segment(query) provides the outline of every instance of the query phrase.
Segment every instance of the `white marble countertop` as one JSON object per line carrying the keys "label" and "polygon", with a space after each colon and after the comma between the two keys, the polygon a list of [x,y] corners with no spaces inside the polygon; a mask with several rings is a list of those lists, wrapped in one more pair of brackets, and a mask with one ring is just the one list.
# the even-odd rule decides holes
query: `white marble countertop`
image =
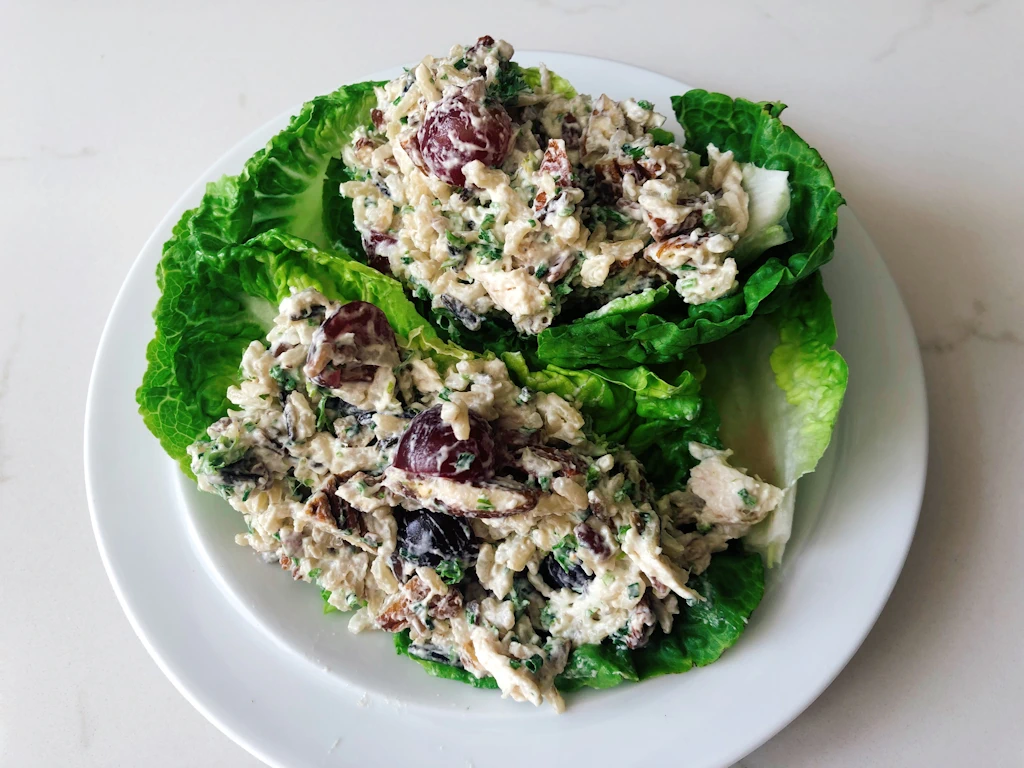
{"label": "white marble countertop", "polygon": [[800,1],[590,3],[583,0],[536,0],[515,5],[393,2],[375,19],[368,4],[308,2],[219,4],[188,0],[172,3],[7,3],[0,26],[0,264],[0,504],[11,535],[0,569],[0,766],[255,766],[258,762],[204,721],[163,677],[133,634],[109,587],[91,533],[84,493],[81,431],[87,379],[106,313],[137,251],[180,192],[236,140],[302,98],[486,32],[523,48],[565,50],[624,60],[729,94],[785,100],[789,122],[828,158],[843,193],[875,239],[903,292],[925,353],[932,433],[928,488],[918,534],[893,597],[859,653],[826,693],[786,730],[742,762],[743,767],[1024,765],[1024,599],[1021,473],[1024,468],[1024,260],[1016,230],[1022,217],[1022,11],[1016,0],[819,3]]}

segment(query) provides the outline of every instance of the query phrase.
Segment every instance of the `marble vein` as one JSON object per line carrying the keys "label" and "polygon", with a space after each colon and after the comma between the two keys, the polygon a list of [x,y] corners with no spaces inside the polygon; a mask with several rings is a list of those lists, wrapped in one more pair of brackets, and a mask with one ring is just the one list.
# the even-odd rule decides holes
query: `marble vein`
{"label": "marble vein", "polygon": [[973,314],[957,326],[952,333],[929,340],[921,340],[920,348],[923,353],[946,354],[954,351],[972,340],[1019,347],[1024,347],[1024,338],[1017,332],[1008,328],[993,330],[985,327],[984,323],[988,308],[982,301],[975,301]]}
{"label": "marble vein", "polygon": [[882,61],[896,52],[904,40],[922,32],[930,27],[934,19],[936,9],[946,0],[926,0],[919,16],[915,21],[896,30],[885,46],[871,58],[872,62],[877,63]]}

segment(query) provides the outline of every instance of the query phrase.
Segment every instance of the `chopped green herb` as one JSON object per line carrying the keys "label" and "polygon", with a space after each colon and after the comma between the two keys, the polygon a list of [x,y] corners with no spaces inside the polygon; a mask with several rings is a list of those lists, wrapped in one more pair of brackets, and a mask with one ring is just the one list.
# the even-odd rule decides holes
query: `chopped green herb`
{"label": "chopped green herb", "polygon": [[443,387],[441,391],[437,394],[439,399],[446,402],[451,402],[450,398],[452,391],[447,387]]}
{"label": "chopped green herb", "polygon": [[549,604],[545,604],[540,613],[540,622],[542,628],[549,628],[554,623],[556,616]]}
{"label": "chopped green herb", "polygon": [[446,234],[446,238],[450,246],[454,247],[460,250],[466,248],[466,240],[462,237],[447,229]]}
{"label": "chopped green herb", "polygon": [[618,542],[621,543],[624,539],[627,534],[631,529],[631,525],[624,525],[619,527],[616,536]]}
{"label": "chopped green herb", "polygon": [[747,489],[744,488],[737,492],[746,507],[753,507],[757,505],[758,501],[757,497],[753,496]]}
{"label": "chopped green herb", "polygon": [[590,210],[591,217],[596,221],[621,226],[626,225],[630,223],[630,219],[626,216],[613,208],[605,206],[593,206]]}
{"label": "chopped green herb", "polygon": [[413,257],[409,256],[402,256],[401,261],[403,265],[408,265],[413,263],[414,259]]}
{"label": "chopped green herb", "polygon": [[602,582],[606,585],[610,585],[616,578],[614,573],[610,571],[606,571],[602,578]]}
{"label": "chopped green herb", "polygon": [[327,413],[327,407],[328,396],[322,396],[317,406],[316,419],[316,427],[317,431],[326,431],[329,424],[329,417]]}
{"label": "chopped green herb", "polygon": [[542,476],[538,478],[538,484],[543,492],[550,493],[551,489],[551,484],[552,478],[549,476]]}
{"label": "chopped green herb", "polygon": [[570,572],[575,564],[573,554],[578,548],[578,542],[574,534],[569,534],[556,544],[552,549],[552,554],[558,563],[566,573]]}
{"label": "chopped green herb", "polygon": [[524,661],[524,665],[533,673],[537,673],[543,665],[544,661],[543,657],[538,654],[534,654],[528,659]]}
{"label": "chopped green herb", "polygon": [[275,365],[270,368],[270,374],[283,392],[290,392],[296,389],[296,383],[292,376],[288,373],[279,365]]}
{"label": "chopped green herb", "polygon": [[482,496],[477,499],[477,509],[484,511],[493,511],[495,508],[492,502],[486,497]]}
{"label": "chopped green herb", "polygon": [[628,586],[627,590],[627,594],[630,599],[637,599],[640,595],[640,587],[639,583],[633,583]]}
{"label": "chopped green herb", "polygon": [[401,101],[402,97],[402,95],[396,97],[392,102],[391,101],[392,105],[396,105]]}
{"label": "chopped green herb", "polygon": [[635,490],[635,484],[629,480],[625,480],[620,489],[615,492],[614,497],[615,501],[620,502],[631,497]]}
{"label": "chopped green herb", "polygon": [[535,227],[537,224],[536,220],[531,218],[528,221],[531,227]]}
{"label": "chopped green herb", "polygon": [[280,532],[275,532],[273,535],[274,538],[278,541],[282,540],[281,539],[281,535]]}
{"label": "chopped green herb", "polygon": [[330,603],[329,600],[332,594],[331,590],[323,589],[321,591],[321,596],[324,603],[323,611],[324,615],[339,611],[339,609]]}
{"label": "chopped green herb", "polygon": [[702,216],[702,222],[705,228],[709,228],[714,227],[717,222],[717,217],[714,211],[706,211]]}
{"label": "chopped green herb", "polygon": [[673,143],[675,139],[674,135],[670,131],[660,128],[653,128],[649,130],[654,145],[667,145]]}
{"label": "chopped green herb", "polygon": [[251,494],[252,490],[253,489],[246,489],[243,494],[242,497],[242,502],[246,502]]}
{"label": "chopped green herb", "polygon": [[487,88],[486,97],[488,101],[506,103],[515,101],[519,93],[530,89],[523,76],[520,66],[512,62],[507,62],[499,68],[492,83]]}
{"label": "chopped green herb", "polygon": [[509,661],[509,666],[513,669],[519,669],[522,665],[523,662],[519,659],[511,658]]}
{"label": "chopped green herb", "polygon": [[311,569],[308,573],[309,578],[313,579],[317,579],[322,573],[322,568],[317,568]]}
{"label": "chopped green herb", "polygon": [[644,147],[636,147],[626,144],[622,146],[622,151],[629,155],[632,159],[637,160],[644,156]]}
{"label": "chopped green herb", "polygon": [[464,578],[464,570],[462,564],[456,560],[444,560],[435,567],[435,571],[445,584],[452,585],[459,583]]}
{"label": "chopped green herb", "polygon": [[636,103],[643,109],[648,110],[653,110],[653,104],[649,101],[645,100],[641,100]]}
{"label": "chopped green herb", "polygon": [[406,116],[402,116],[398,121],[402,124],[408,124],[408,117]]}
{"label": "chopped green herb", "polygon": [[549,271],[549,266],[542,263],[536,267],[534,275],[538,279],[542,279]]}
{"label": "chopped green herb", "polygon": [[492,214],[487,214],[479,224],[479,230],[484,231],[490,230],[494,226],[495,222],[495,216]]}
{"label": "chopped green herb", "polygon": [[468,63],[464,58],[460,58],[453,65],[456,70],[462,70],[468,67]]}
{"label": "chopped green herb", "polygon": [[598,484],[600,477],[600,471],[595,462],[588,467],[586,477],[586,488],[588,491],[593,489]]}

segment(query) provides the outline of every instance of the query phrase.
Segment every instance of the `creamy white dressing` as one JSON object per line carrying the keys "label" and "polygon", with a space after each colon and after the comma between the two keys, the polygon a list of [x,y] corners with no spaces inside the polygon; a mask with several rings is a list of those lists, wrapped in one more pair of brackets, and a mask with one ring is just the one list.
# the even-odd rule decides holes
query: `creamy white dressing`
{"label": "creamy white dressing", "polygon": [[[708,165],[700,167],[694,155],[672,141],[665,144],[664,118],[646,101],[579,95],[569,98],[553,89],[549,72],[542,67],[539,87],[507,88],[515,73],[510,44],[483,38],[473,47],[454,46],[446,57],[427,57],[412,70],[379,88],[373,127],[358,130],[342,155],[356,178],[341,185],[340,193],[352,201],[356,225],[371,249],[408,288],[473,331],[484,316],[495,315],[523,333],[537,334],[549,326],[570,297],[597,304],[662,283],[671,283],[686,303],[709,302],[737,289],[736,263],[727,255],[747,230],[749,197],[744,187],[744,167],[729,153],[708,146]],[[439,179],[423,159],[424,143],[434,141],[422,128],[428,123],[448,126],[442,140],[455,149],[443,157],[441,176],[456,171],[465,177],[464,189]],[[487,129],[483,110],[502,109],[511,120],[512,145],[504,154]],[[457,129],[448,117],[460,111],[455,97],[468,99],[482,111],[471,115],[469,125],[480,130],[476,139]],[[624,279],[635,262],[646,262],[643,281]],[[502,159],[491,168],[477,158],[482,154]]]}
{"label": "creamy white dressing", "polygon": [[[299,579],[317,584],[331,607],[352,613],[349,630],[410,631],[412,655],[462,667],[477,677],[493,676],[504,695],[518,701],[565,706],[553,683],[576,645],[609,641],[640,648],[654,631],[670,631],[680,602],[703,599],[686,584],[690,573],[704,570],[712,555],[765,516],[780,501],[780,490],[728,464],[729,453],[692,443],[691,452],[698,461],[687,489],[657,501],[649,496],[639,464],[628,452],[609,452],[588,439],[580,410],[560,396],[517,387],[500,359],[471,359],[444,365],[371,332],[373,325],[337,335],[334,346],[323,348],[324,329],[342,306],[308,289],[284,300],[266,343],[252,342],[242,355],[242,380],[226,393],[234,408],[189,449],[200,489],[221,494],[243,516],[248,530],[236,539]],[[398,468],[393,462],[408,428],[418,413],[438,405],[443,423],[460,441],[472,438],[471,418],[487,422],[502,453],[501,465],[516,472],[473,481]],[[400,536],[399,517],[424,511],[463,520],[475,544],[470,560],[414,562]],[[372,376],[354,369],[364,380],[323,385],[307,374],[320,371],[319,357],[354,365],[373,364]],[[438,472],[452,455],[441,449],[432,472]]]}

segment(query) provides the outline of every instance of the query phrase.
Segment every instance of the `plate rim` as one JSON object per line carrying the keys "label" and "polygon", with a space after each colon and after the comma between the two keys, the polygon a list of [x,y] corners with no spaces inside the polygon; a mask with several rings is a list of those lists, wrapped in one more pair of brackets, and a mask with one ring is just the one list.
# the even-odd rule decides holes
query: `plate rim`
{"label": "plate rim", "polygon": [[[272,136],[276,126],[296,112],[289,110],[258,127],[228,149],[176,200],[148,238],[133,261],[115,298],[101,335],[90,376],[85,410],[84,457],[86,493],[94,536],[107,577],[131,627],[158,667],[190,704],[233,741],[267,764],[282,765],[253,740],[221,720],[198,694],[188,687],[173,665],[157,648],[145,630],[116,572],[97,505],[96,489],[100,460],[93,447],[95,441],[99,382],[102,377],[100,362],[107,355],[117,353],[111,348],[116,314],[142,272],[151,268],[145,257],[155,249],[159,252],[164,235],[207,182],[216,177],[218,168],[224,161],[255,140]],[[803,697],[804,703],[777,720],[773,727],[758,731],[733,750],[732,760],[739,759],[774,736],[810,706],[844,669],[870,632],[889,599],[905,563],[920,514],[927,474],[928,432],[927,394],[922,362],[909,314],[881,257],[853,214],[847,209],[846,216],[863,233],[869,247],[878,255],[885,277],[896,292],[896,309],[902,323],[914,339],[914,355],[909,365],[912,385],[920,394],[919,410],[924,412],[916,448],[921,470],[911,494],[915,501],[908,531],[897,562],[895,558],[890,566],[891,576],[879,594],[878,603],[847,653],[835,658],[832,673],[824,676]],[[520,52],[520,58],[574,59],[582,63],[591,62],[670,80],[683,92],[690,87],[672,77],[614,59],[562,52],[529,50]],[[367,79],[379,79],[380,73]]]}

